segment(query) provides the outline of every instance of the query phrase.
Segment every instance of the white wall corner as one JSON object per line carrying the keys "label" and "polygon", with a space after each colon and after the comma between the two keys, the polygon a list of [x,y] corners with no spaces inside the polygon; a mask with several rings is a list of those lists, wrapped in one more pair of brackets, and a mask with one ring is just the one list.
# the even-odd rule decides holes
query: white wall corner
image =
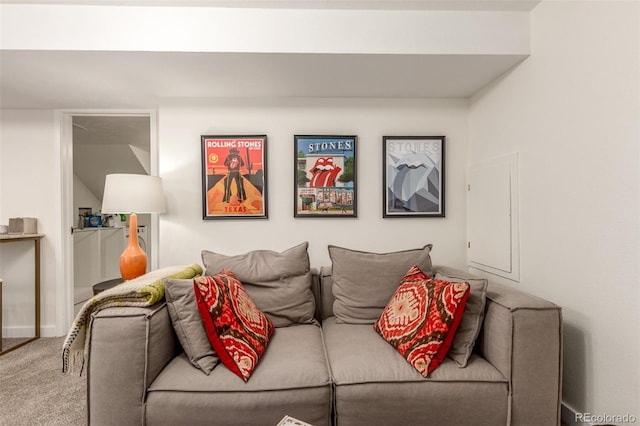
{"label": "white wall corner", "polygon": [[576,415],[576,411],[568,406],[564,401],[561,405],[561,421],[563,425],[570,426],[589,426],[582,422],[576,421],[577,417]]}

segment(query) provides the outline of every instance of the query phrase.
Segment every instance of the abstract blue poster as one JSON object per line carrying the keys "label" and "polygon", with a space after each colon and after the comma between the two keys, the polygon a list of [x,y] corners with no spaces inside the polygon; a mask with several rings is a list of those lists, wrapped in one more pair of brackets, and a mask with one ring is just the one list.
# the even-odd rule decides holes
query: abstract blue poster
{"label": "abstract blue poster", "polygon": [[383,217],[445,217],[444,205],[445,136],[383,136],[383,157],[384,197]]}

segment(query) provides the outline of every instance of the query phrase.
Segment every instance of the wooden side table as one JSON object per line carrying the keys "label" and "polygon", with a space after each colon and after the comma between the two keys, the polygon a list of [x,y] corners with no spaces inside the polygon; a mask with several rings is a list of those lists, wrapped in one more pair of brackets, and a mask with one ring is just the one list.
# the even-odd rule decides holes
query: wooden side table
{"label": "wooden side table", "polygon": [[114,287],[119,284],[124,282],[125,281],[121,278],[117,278],[115,279],[109,280],[98,283],[94,285],[93,286],[93,294],[94,296],[101,292]]}
{"label": "wooden side table", "polygon": [[4,280],[0,279],[0,354],[2,351],[2,287],[3,281]]}
{"label": "wooden side table", "polygon": [[[41,319],[40,306],[41,302],[40,287],[40,282],[41,278],[40,271],[40,243],[44,235],[40,234],[2,234],[0,237],[0,243],[7,243],[23,241],[33,241],[34,243],[35,288],[35,336],[24,341],[3,351],[1,349],[1,342],[0,345],[0,355],[7,353],[40,338],[40,325]],[[0,327],[1,325],[1,308],[0,306]],[[1,294],[0,296],[0,303],[1,301]]]}

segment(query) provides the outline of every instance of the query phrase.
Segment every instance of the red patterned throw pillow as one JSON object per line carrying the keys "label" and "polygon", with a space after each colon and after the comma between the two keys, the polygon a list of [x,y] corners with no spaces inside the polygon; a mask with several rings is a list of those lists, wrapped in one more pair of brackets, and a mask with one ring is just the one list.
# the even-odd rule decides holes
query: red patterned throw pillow
{"label": "red patterned throw pillow", "polygon": [[470,287],[467,282],[457,283],[433,279],[420,270],[417,266],[413,266],[400,282],[399,286],[374,325],[374,329],[406,359],[423,377],[427,377],[445,358],[463,314]]}
{"label": "red patterned throw pillow", "polygon": [[257,307],[232,271],[224,270],[215,276],[204,276],[194,279],[194,290],[199,311],[204,323],[209,340],[223,364],[246,382],[249,378],[265,350],[274,331],[274,327],[270,319],[265,316]]}

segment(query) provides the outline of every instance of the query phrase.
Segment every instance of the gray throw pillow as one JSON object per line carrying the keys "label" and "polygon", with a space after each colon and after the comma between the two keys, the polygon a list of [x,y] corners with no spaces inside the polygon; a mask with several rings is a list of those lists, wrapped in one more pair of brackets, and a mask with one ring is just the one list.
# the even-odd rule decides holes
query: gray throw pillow
{"label": "gray throw pillow", "polygon": [[208,376],[220,360],[211,345],[205,330],[203,322],[197,306],[194,290],[193,279],[164,279],[165,287],[165,298],[175,332],[190,362]]}
{"label": "gray throw pillow", "polygon": [[432,266],[430,254],[433,245],[429,244],[419,249],[408,250],[388,253],[374,253],[352,250],[330,245],[328,249],[332,264],[333,293],[335,298],[333,310],[337,323],[364,324],[373,324],[379,317],[397,288],[402,278],[414,264],[427,274],[432,275]]}
{"label": "gray throw pillow", "polygon": [[462,318],[447,355],[456,362],[459,367],[466,367],[468,360],[471,355],[483,321],[486,301],[486,292],[488,284],[487,280],[483,278],[449,268],[438,268],[439,271],[434,278],[452,282],[466,282],[470,284],[470,292],[467,300]]}
{"label": "gray throw pillow", "polygon": [[282,252],[278,252],[267,250],[259,250],[237,255],[225,255],[204,250],[201,255],[205,269],[205,275],[216,275],[224,269],[230,270],[236,275],[258,308],[270,318],[275,327],[284,327],[295,324],[314,323],[315,303],[311,287],[312,277],[307,249],[309,244],[305,242]]}

